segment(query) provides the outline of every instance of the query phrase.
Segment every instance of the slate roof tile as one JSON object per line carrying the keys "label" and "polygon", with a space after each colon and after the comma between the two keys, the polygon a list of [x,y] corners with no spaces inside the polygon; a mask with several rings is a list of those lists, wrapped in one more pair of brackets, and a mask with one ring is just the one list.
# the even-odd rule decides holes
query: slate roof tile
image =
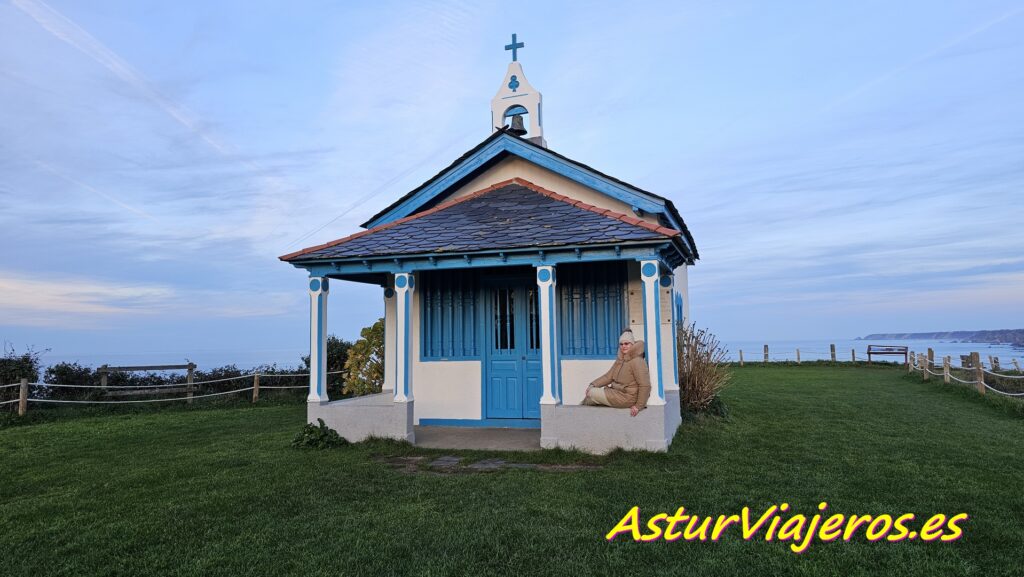
{"label": "slate roof tile", "polygon": [[431,252],[467,252],[483,250],[576,244],[597,244],[626,241],[654,240],[680,236],[680,231],[652,224],[636,218],[593,206],[544,189],[517,177],[416,214],[328,243],[279,257],[286,261],[391,256]]}

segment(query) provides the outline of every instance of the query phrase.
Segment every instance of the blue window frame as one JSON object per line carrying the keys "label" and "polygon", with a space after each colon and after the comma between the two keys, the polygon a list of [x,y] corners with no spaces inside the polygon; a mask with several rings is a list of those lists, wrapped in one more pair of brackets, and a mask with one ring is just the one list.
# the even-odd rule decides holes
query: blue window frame
{"label": "blue window frame", "polygon": [[471,270],[454,270],[450,271],[425,271],[420,275],[419,284],[421,299],[421,360],[450,360],[479,358],[481,348],[479,330],[480,313],[478,303],[479,286],[475,272]]}
{"label": "blue window frame", "polygon": [[564,265],[558,265],[559,315],[560,351],[563,358],[614,358],[617,352],[617,341],[621,331],[628,327],[625,294],[627,279],[626,262],[608,262]]}

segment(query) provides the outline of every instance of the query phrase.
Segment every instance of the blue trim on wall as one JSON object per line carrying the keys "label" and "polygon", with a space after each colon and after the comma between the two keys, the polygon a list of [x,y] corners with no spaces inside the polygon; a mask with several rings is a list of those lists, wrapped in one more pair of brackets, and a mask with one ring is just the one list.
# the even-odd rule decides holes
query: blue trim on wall
{"label": "blue trim on wall", "polygon": [[[312,276],[333,276],[360,274],[400,273],[421,270],[436,270],[491,267],[556,265],[562,263],[577,262],[594,262],[624,260],[659,260],[665,263],[666,268],[670,268],[669,263],[662,258],[661,250],[671,247],[669,243],[660,241],[656,243],[622,246],[617,252],[614,246],[589,247],[585,245],[574,245],[545,248],[518,249],[475,253],[428,254],[392,255],[374,258],[328,259],[292,263],[294,267],[307,269]],[[575,254],[577,249],[581,251],[579,255]]]}
{"label": "blue trim on wall", "polygon": [[[679,386],[679,371],[678,360],[679,354],[677,338],[679,318],[677,316],[677,312],[675,304],[672,305],[672,339],[673,347],[672,352],[673,356],[674,382]],[[674,284],[674,276],[673,274],[672,293],[675,297]]]}
{"label": "blue trim on wall", "polygon": [[539,429],[541,425],[540,419],[481,419],[477,420],[469,419],[453,419],[438,418],[434,419],[420,419],[419,426],[436,426],[469,427],[504,428],[535,428]]}
{"label": "blue trim on wall", "polygon": [[648,197],[628,187],[571,164],[542,149],[538,149],[506,134],[501,134],[494,141],[452,168],[445,174],[400,205],[375,219],[364,224],[367,229],[408,216],[441,193],[456,185],[499,155],[504,153],[513,154],[576,182],[630,205],[651,213],[665,213],[671,221],[666,204]]}

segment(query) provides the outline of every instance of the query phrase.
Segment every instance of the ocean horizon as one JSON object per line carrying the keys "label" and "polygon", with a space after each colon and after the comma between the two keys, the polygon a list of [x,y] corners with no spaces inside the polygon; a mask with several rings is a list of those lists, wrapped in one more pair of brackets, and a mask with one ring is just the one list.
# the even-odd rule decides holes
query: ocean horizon
{"label": "ocean horizon", "polygon": [[[723,341],[722,345],[727,351],[726,358],[731,361],[739,361],[739,351],[743,350],[744,362],[763,362],[763,348],[766,343],[769,347],[769,360],[774,361],[789,361],[796,360],[796,350],[800,350],[801,361],[830,360],[830,345],[836,345],[836,356],[838,361],[851,361],[851,351],[856,354],[857,360],[867,360],[867,345],[880,345],[907,346],[910,352],[925,353],[928,348],[932,348],[937,359],[951,355],[954,364],[959,365],[961,355],[967,355],[973,352],[978,352],[984,362],[988,364],[987,356],[998,357],[1001,363],[1009,366],[1012,358],[1017,358],[1019,363],[1024,357],[1024,350],[1009,344],[984,343],[934,339],[869,339],[861,340],[845,338],[841,339],[766,340],[768,341],[740,340]],[[902,361],[902,357],[890,356],[872,357],[881,361]]]}
{"label": "ocean horizon", "polygon": [[[728,361],[738,361],[742,349],[745,362],[762,362],[764,344],[769,345],[769,360],[774,361],[796,361],[796,349],[800,349],[801,361],[830,360],[830,344],[835,344],[837,360],[845,362],[851,360],[851,350],[855,353],[857,360],[866,360],[867,345],[902,345],[914,352],[926,352],[930,346],[938,359],[949,354],[955,364],[959,364],[960,356],[976,352],[980,353],[983,361],[988,364],[987,356],[998,357],[1002,364],[1009,367],[1013,358],[1024,361],[1024,350],[1008,344],[1001,344],[922,339],[906,340],[891,339],[879,340],[844,339],[756,340],[721,340]],[[281,368],[294,368],[302,366],[301,357],[309,353],[300,349],[254,349],[243,350],[154,351],[150,352],[107,354],[101,353],[79,353],[51,350],[41,355],[42,369],[63,362],[77,363],[94,368],[104,365],[121,366],[182,364],[190,361],[195,363],[201,371],[231,365],[244,371],[263,365],[276,365]],[[875,357],[881,361],[894,361],[903,359],[893,356]]]}

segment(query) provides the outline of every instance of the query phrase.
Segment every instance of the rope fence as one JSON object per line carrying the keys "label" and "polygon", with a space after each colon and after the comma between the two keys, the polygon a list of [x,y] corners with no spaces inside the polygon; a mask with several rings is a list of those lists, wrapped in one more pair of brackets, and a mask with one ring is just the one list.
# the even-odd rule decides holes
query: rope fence
{"label": "rope fence", "polygon": [[[961,363],[968,366],[953,367],[951,355],[943,358],[941,364],[935,361],[933,349],[928,349],[927,354],[921,353],[911,355],[908,364],[908,372],[917,372],[921,373],[923,380],[928,381],[931,376],[942,377],[946,384],[953,382],[974,386],[980,394],[985,394],[987,390],[1006,397],[1024,397],[1024,390],[1018,391],[1011,391],[998,389],[986,382],[985,375],[989,375],[997,380],[1002,378],[1012,383],[1024,378],[1024,373],[1016,375],[996,372],[985,368],[979,353],[974,352],[961,358]],[[952,373],[953,369],[973,373],[973,379],[967,380],[959,378]],[[989,356],[991,366],[998,367],[998,358]],[[1012,362],[1019,372],[1019,365],[1015,357]],[[943,368],[941,374],[932,370],[939,367]]]}
{"label": "rope fence", "polygon": [[[868,345],[866,355],[858,353],[856,349],[846,349],[849,353],[839,349],[835,344],[830,344],[828,351],[816,349],[804,349],[798,348],[787,350],[780,357],[778,348],[770,351],[767,343],[763,348],[746,354],[742,348],[737,350],[738,358],[728,361],[738,363],[739,367],[749,363],[765,364],[772,363],[785,363],[794,362],[799,365],[805,362],[811,362],[826,361],[834,363],[843,362],[866,362],[870,364],[877,361],[871,356],[890,356],[895,355],[903,357],[904,364],[908,362],[909,352],[906,347],[900,346],[881,347],[874,345]],[[795,356],[791,356],[791,352],[795,352]]]}
{"label": "rope fence", "polygon": [[56,403],[77,404],[117,404],[136,403],[165,402],[178,401],[219,396],[254,390],[254,386],[246,388],[223,392],[213,393],[201,395],[194,395],[190,397],[186,397],[166,399],[153,399],[135,400],[113,401],[91,400],[86,401],[76,400],[42,399],[32,398],[26,399],[30,402]]}
{"label": "rope fence", "polygon": [[[219,397],[248,392],[252,393],[252,403],[258,402],[260,390],[287,390],[308,389],[308,384],[290,385],[260,385],[260,379],[277,379],[308,378],[311,373],[284,373],[280,374],[256,372],[234,376],[198,381],[192,381],[194,365],[189,365],[188,379],[183,382],[166,384],[106,385],[106,374],[102,375],[101,385],[88,385],[36,382],[29,382],[25,379],[18,383],[0,385],[0,390],[20,387],[17,398],[0,401],[0,407],[17,403],[19,416],[26,414],[29,403],[85,405],[85,404],[110,405],[177,402],[184,401],[191,404],[195,399]],[[74,399],[60,398],[46,398],[39,396],[39,392],[58,389],[82,390],[111,396],[152,395],[185,392],[186,396],[178,396],[167,398],[125,399],[116,400],[97,398]],[[197,394],[196,390],[198,386],[232,382],[241,380],[252,380],[252,386],[225,391],[216,391]],[[324,376],[342,374],[345,370],[327,371]],[[30,390],[37,395],[30,396]],[[133,370],[138,367],[126,367]]]}

